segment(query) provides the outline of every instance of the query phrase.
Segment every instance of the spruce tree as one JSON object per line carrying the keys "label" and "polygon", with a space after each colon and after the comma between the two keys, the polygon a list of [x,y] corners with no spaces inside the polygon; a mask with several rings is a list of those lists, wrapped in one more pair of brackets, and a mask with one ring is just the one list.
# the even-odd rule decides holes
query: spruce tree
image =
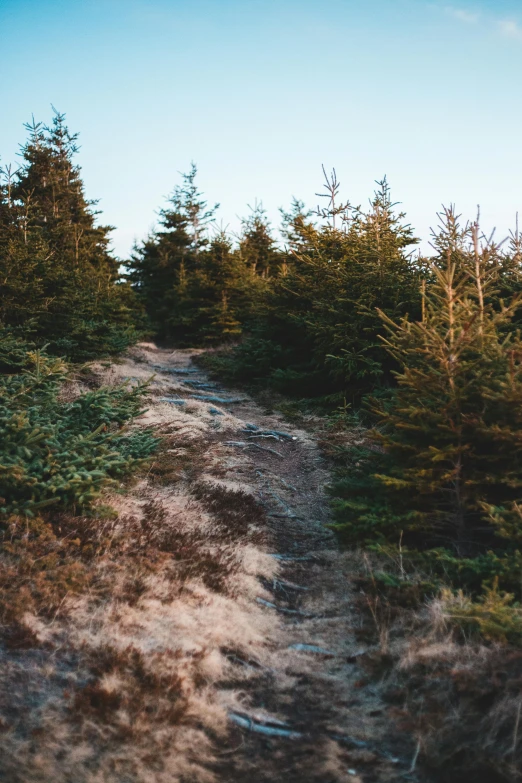
{"label": "spruce tree", "polygon": [[459,555],[473,556],[489,547],[501,547],[497,533],[516,542],[521,541],[522,473],[522,343],[518,332],[508,327],[519,304],[518,298],[499,303],[495,288],[498,281],[498,247],[480,237],[478,222],[461,227],[453,208],[443,213],[443,226],[433,242],[438,254],[430,266],[432,276],[425,289],[421,319],[397,322],[380,313],[387,328],[386,348],[398,364],[397,387],[391,403],[373,402],[379,425],[372,434],[374,445],[369,451],[353,450],[343,481],[338,484],[337,514],[341,527],[352,540],[397,540],[404,530],[406,543],[453,548]]}
{"label": "spruce tree", "polygon": [[311,219],[314,211],[307,209],[304,202],[294,197],[292,200],[290,211],[286,211],[282,208],[280,209],[281,219],[281,231],[286,247],[290,254],[290,264],[294,257],[311,251],[316,234],[316,228],[314,223]]}
{"label": "spruce tree", "polygon": [[[421,269],[409,248],[418,243],[409,224],[405,223],[405,213],[396,211],[397,204],[393,202],[387,180],[377,182],[377,188],[367,211],[357,208],[344,218],[343,231],[337,242],[340,253],[337,264],[325,264],[327,284],[318,314],[311,326],[318,351],[324,352],[327,357],[327,364],[333,376],[344,382],[347,396],[353,400],[376,385],[387,386],[392,380],[393,363],[382,347],[379,337],[383,330],[377,311],[382,310],[388,317],[399,318],[407,313],[414,316],[420,313],[419,280]],[[324,265],[329,257],[320,247],[319,254]],[[334,305],[328,302],[328,289],[334,292]],[[326,233],[327,249],[332,240],[332,230]]]}
{"label": "spruce tree", "polygon": [[254,207],[250,207],[250,213],[247,217],[242,219],[242,228],[239,243],[240,256],[253,275],[257,275],[263,278],[270,278],[277,270],[282,259],[277,249],[271,230],[270,224],[266,216],[266,212],[261,203],[256,201]]}
{"label": "spruce tree", "polygon": [[241,323],[245,316],[245,293],[248,300],[248,286],[250,281],[247,270],[238,253],[234,251],[231,239],[223,229],[212,238],[203,261],[203,268],[199,276],[200,287],[198,296],[201,302],[200,311],[203,321],[200,331],[200,338],[206,341],[222,342],[239,337],[242,330]]}
{"label": "spruce tree", "polygon": [[[386,385],[392,382],[391,371],[395,365],[377,337],[384,330],[376,308],[380,308],[391,317],[400,317],[407,312],[419,312],[419,269],[407,247],[416,241],[402,213],[397,213],[386,182],[381,182],[367,213],[339,200],[339,182],[334,172],[326,181],[326,205],[317,209],[320,225],[314,225],[304,207],[296,201],[290,214],[284,214],[283,232],[292,244],[284,274],[274,276],[257,311],[250,348],[259,358],[259,376],[266,376],[268,366],[271,382],[284,391],[308,396],[327,395],[340,402],[345,398],[356,402],[376,384]],[[245,346],[238,354],[238,361],[246,360],[251,372],[252,365]]]}
{"label": "spruce tree", "polygon": [[12,191],[12,170],[8,166],[0,172],[4,178],[0,183],[0,324],[4,327],[15,328],[25,326],[30,331],[29,325],[41,307],[45,307],[44,280],[50,271],[50,250],[45,240],[26,231],[22,223],[25,217],[25,203],[14,201]]}
{"label": "spruce tree", "polygon": [[213,220],[218,204],[209,209],[196,184],[197,168],[193,163],[188,174],[182,174],[182,185],[176,186],[166,205],[160,212],[159,227],[140,245],[136,247],[128,266],[128,278],[144,305],[156,335],[161,339],[173,339],[184,340],[191,337],[197,307],[194,301],[194,289],[196,278],[201,270],[203,256],[208,245],[208,225]]}
{"label": "spruce tree", "polygon": [[48,344],[49,350],[78,359],[122,349],[134,336],[131,292],[120,280],[118,263],[109,250],[111,227],[98,225],[94,202],[86,200],[80,170],[73,160],[77,152],[77,134],[71,134],[65,124],[64,115],[55,112],[52,125],[48,127],[34,121],[26,127],[30,136],[21,149],[22,164],[14,176],[6,177],[0,196],[0,250],[1,322],[4,327],[20,326],[38,342]]}

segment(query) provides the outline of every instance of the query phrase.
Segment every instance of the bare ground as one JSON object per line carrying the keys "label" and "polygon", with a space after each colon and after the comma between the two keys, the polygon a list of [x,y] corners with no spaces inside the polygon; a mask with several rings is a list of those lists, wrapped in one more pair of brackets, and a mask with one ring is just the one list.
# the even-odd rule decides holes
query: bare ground
{"label": "bare ground", "polygon": [[111,541],[92,564],[89,588],[67,597],[52,617],[29,612],[22,620],[34,642],[1,652],[0,674],[6,686],[0,695],[0,772],[3,780],[107,783],[272,782],[329,783],[418,780],[409,770],[416,750],[412,737],[398,733],[378,685],[369,683],[358,663],[368,650],[357,640],[360,621],[354,606],[352,581],[355,555],[341,553],[330,529],[325,485],[329,478],[328,467],[313,436],[263,409],[241,391],[220,388],[192,362],[197,351],[162,351],[152,344],[140,344],[124,360],[107,367],[95,364],[93,370],[104,383],[138,382],[154,374],[146,412],[135,426],[153,426],[166,439],[152,467],[126,493],[105,499],[119,515],[106,523],[105,537]]}

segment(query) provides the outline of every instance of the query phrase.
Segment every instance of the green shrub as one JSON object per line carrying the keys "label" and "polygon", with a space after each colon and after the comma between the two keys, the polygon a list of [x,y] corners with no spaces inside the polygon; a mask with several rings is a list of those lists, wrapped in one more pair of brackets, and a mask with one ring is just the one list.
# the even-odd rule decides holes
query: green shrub
{"label": "green shrub", "polygon": [[520,644],[522,640],[522,609],[519,603],[514,600],[514,594],[499,591],[497,579],[495,584],[475,601],[474,601],[461,590],[455,593],[447,589],[442,591],[440,602],[444,618],[452,624],[473,632],[490,641],[496,642]]}
{"label": "green shrub", "polygon": [[13,514],[32,516],[44,507],[87,509],[106,487],[113,485],[152,453],[158,441],[150,431],[125,432],[124,425],[141,412],[144,386],[133,388],[104,388],[86,393],[69,402],[59,400],[59,391],[67,376],[67,366],[60,360],[47,357],[39,351],[27,354],[26,367],[20,374],[0,377],[0,512],[5,518]]}

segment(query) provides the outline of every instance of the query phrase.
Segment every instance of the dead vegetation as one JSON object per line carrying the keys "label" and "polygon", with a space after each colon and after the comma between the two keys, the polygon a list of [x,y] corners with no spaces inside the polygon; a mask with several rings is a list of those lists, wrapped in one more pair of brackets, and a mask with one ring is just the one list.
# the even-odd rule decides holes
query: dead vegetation
{"label": "dead vegetation", "polygon": [[[324,522],[329,516],[323,489],[327,474],[312,436],[296,428],[276,445],[282,458],[263,450],[238,451],[226,443],[234,437],[285,429],[279,416],[263,413],[249,401],[217,414],[207,402],[192,400],[181,406],[163,402],[164,393],[184,393],[174,373],[159,373],[150,386],[149,407],[136,426],[152,427],[163,437],[160,449],[131,485],[104,497],[94,516],[48,515],[29,522],[13,518],[1,565],[5,592],[0,666],[1,772],[10,782],[75,780],[80,783],[248,781],[293,782],[396,780],[397,763],[384,736],[389,721],[368,716],[370,710],[383,707],[377,697],[353,699],[353,662],[358,655],[351,624],[349,585]],[[90,369],[104,383],[129,379],[132,385],[150,377],[151,365],[168,362],[167,354],[141,345],[130,360]],[[176,368],[187,369],[191,353],[176,352]]]}
{"label": "dead vegetation", "polygon": [[[256,415],[265,432],[281,431],[282,422],[244,402],[219,416],[209,412],[210,405],[194,399],[182,407],[162,402],[166,389],[183,391],[171,374],[159,373],[151,386],[149,408],[137,426],[154,426],[163,438],[160,449],[131,485],[105,496],[93,516],[47,513],[33,519],[11,518],[4,534],[0,564],[1,606],[0,773],[9,782],[148,783],[233,783],[325,783],[390,783],[394,781],[456,783],[466,776],[483,783],[519,781],[522,659],[517,649],[499,640],[485,641],[476,631],[476,618],[489,623],[488,611],[429,592],[421,574],[409,571],[399,559],[359,553],[339,553],[324,526],[328,505],[322,488],[327,477],[312,436],[292,428],[296,441],[280,440],[281,458],[259,450],[237,450],[226,442],[249,433]],[[92,369],[88,385],[127,378],[136,383],[150,376],[151,365],[166,361],[165,353],[142,345],[131,360]],[[321,434],[328,449],[342,449],[347,430],[343,425]],[[184,370],[191,353],[177,352],[176,363]],[[347,433],[356,444],[365,436],[361,426]],[[464,626],[454,618],[466,611],[471,621]]]}
{"label": "dead vegetation", "polygon": [[521,779],[522,745],[520,733],[522,668],[522,655],[519,648],[504,641],[487,641],[478,626],[474,629],[455,620],[455,594],[447,591],[436,597],[424,597],[420,580],[404,575],[404,595],[398,587],[387,589],[374,576],[376,571],[396,577],[397,573],[389,561],[377,556],[352,556],[353,605],[359,612],[359,622],[355,629],[357,637],[367,648],[357,659],[360,688],[374,687],[378,689],[394,729],[414,738],[416,745],[410,767],[414,779],[436,783],[456,783],[467,777],[480,783],[513,783]]}
{"label": "dead vegetation", "polygon": [[[264,592],[257,577],[273,578],[278,565],[260,549],[258,528],[265,514],[249,493],[199,481],[213,445],[212,430],[202,419],[198,402],[190,416],[158,402],[142,418],[141,426],[160,423],[165,439],[160,454],[126,493],[107,495],[94,516],[46,515],[32,519],[12,518],[4,534],[0,567],[2,626],[0,656],[1,773],[9,781],[148,781],[212,781],[216,742],[228,731],[227,702],[237,703],[234,689],[219,690],[219,683],[232,680],[239,685],[251,673],[233,663],[226,651],[233,648],[239,657],[263,659],[265,647],[277,636],[278,620],[268,616],[254,600]],[[115,378],[150,375],[150,371],[121,364],[91,371]]]}

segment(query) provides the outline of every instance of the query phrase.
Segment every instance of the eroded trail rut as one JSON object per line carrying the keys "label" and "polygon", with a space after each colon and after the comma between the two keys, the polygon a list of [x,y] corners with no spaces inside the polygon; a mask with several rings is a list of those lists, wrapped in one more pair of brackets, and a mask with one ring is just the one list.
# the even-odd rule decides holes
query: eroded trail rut
{"label": "eroded trail rut", "polygon": [[265,411],[242,391],[227,389],[211,379],[192,361],[197,351],[167,351],[142,348],[141,358],[157,373],[156,382],[168,386],[158,401],[177,410],[179,418],[204,414],[207,422],[205,453],[193,458],[200,463],[195,476],[193,463],[191,481],[202,480],[249,493],[264,510],[263,548],[277,564],[272,578],[260,577],[261,592],[255,599],[274,627],[273,638],[266,640],[266,656],[253,653],[252,658],[225,649],[229,659],[242,673],[238,682],[232,673],[217,688],[241,688],[240,707],[228,710],[230,727],[211,766],[219,781],[319,782],[413,780],[401,755],[408,752],[389,731],[389,719],[377,692],[361,685],[356,659],[365,652],[353,634],[358,622],[353,611],[349,579],[350,561],[339,552],[334,534],[326,526],[330,519],[325,487],[329,479],[328,468],[312,435],[289,424],[279,415]]}

